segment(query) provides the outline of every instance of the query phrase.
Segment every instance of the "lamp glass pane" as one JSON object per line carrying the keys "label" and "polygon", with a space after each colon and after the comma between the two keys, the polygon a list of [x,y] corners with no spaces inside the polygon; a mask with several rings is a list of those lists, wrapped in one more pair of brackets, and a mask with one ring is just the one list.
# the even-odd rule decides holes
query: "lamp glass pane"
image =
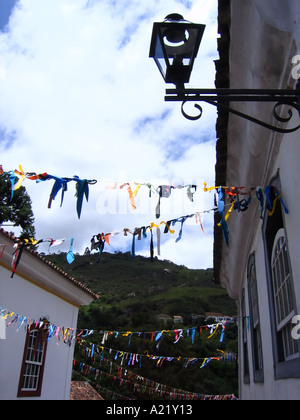
{"label": "lamp glass pane", "polygon": [[166,77],[167,70],[167,66],[166,63],[162,46],[159,37],[157,37],[155,53],[155,57],[154,58],[157,65],[161,73],[164,78]]}

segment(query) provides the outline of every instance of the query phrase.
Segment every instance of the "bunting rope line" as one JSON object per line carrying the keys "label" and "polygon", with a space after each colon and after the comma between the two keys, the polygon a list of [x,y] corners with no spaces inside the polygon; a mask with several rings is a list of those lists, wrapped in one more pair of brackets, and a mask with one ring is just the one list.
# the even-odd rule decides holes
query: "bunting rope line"
{"label": "bunting rope line", "polygon": [[[60,190],[61,192],[61,202],[60,207],[62,207],[63,202],[64,198],[64,194],[67,190],[67,184],[73,180],[76,184],[76,193],[77,201],[76,208],[78,217],[80,220],[84,196],[88,203],[89,197],[89,185],[93,185],[97,183],[97,180],[80,179],[76,174],[72,178],[66,177],[59,177],[45,173],[47,172],[38,175],[34,172],[29,173],[27,172],[25,173],[21,165],[19,165],[19,170],[16,169],[8,172],[4,172],[2,165],[0,165],[0,176],[5,176],[6,174],[9,178],[11,183],[11,196],[10,198],[12,201],[13,197],[14,191],[18,190],[22,185],[25,179],[33,180],[38,183],[43,182],[50,180],[54,180],[54,184],[50,194],[48,205],[49,210],[51,207],[52,202],[56,197]],[[21,177],[17,181],[16,178],[17,176]]]}
{"label": "bunting rope line", "polygon": [[47,320],[36,320],[32,318],[12,312],[7,309],[0,307],[0,320],[10,320],[7,325],[7,328],[13,324],[17,325],[16,333],[23,327],[25,333],[32,325],[40,328],[44,328],[48,335],[47,342],[49,342],[54,336],[57,341],[67,345],[71,346],[75,340],[76,336],[76,331],[75,329],[54,324]]}
{"label": "bunting rope line", "polygon": [[[152,184],[133,182],[136,187],[133,192],[130,183],[126,182],[120,185],[120,189],[127,187],[130,202],[133,210],[137,209],[135,199],[139,190],[142,186],[149,189],[149,197],[152,197],[152,192],[156,192],[159,196],[159,200],[156,207],[156,218],[160,219],[160,204],[162,198],[170,198],[173,189],[187,189],[187,195],[190,201],[194,203],[194,195],[198,189],[207,192],[215,191],[219,194],[218,207],[221,217],[221,226],[223,230],[226,242],[228,233],[227,224],[223,217],[223,206],[222,202],[225,202],[224,194],[234,203],[233,208],[239,212],[247,210],[252,200],[254,192],[261,206],[261,218],[265,206],[264,193],[266,196],[266,207],[268,208],[270,217],[274,213],[277,200],[281,201],[286,213],[289,212],[283,201],[281,192],[275,186],[267,186],[264,188],[259,186],[253,187],[237,186],[239,187],[221,186],[216,186],[208,187],[206,182],[201,186],[189,184],[187,185],[161,185],[155,188]],[[77,203],[76,208],[79,220],[81,215],[83,198],[89,199],[89,186],[103,181],[81,179],[76,175],[72,177],[61,177],[50,175],[46,172],[38,175],[34,172],[25,172],[20,164],[18,169],[4,172],[2,165],[0,165],[0,176],[8,176],[11,182],[11,200],[13,197],[13,193],[20,188],[25,179],[33,180],[38,183],[50,180],[54,180],[54,184],[49,197],[48,208],[51,208],[51,203],[56,197],[59,191],[61,191],[61,208],[68,183],[72,181],[76,182],[76,191]],[[107,186],[106,190],[113,190],[117,188],[118,184],[116,181],[112,186]],[[17,175],[21,178],[16,180]],[[244,196],[248,198],[239,199]]]}
{"label": "bunting rope line", "polygon": [[[212,212],[218,212],[221,219],[218,225],[222,230],[226,244],[229,246],[229,232],[228,220],[234,209],[240,212],[245,212],[248,208],[252,200],[251,195],[246,199],[241,200],[239,196],[243,187],[231,189],[227,188],[224,194],[224,188],[219,186],[218,193],[218,204],[216,208],[173,219],[166,222],[162,221],[158,224],[152,223],[147,226],[137,227],[133,230],[126,228],[120,231],[114,231],[111,233],[99,233],[93,236],[91,240],[91,251],[96,250],[100,253],[97,262],[101,262],[101,257],[106,244],[110,246],[110,239],[122,233],[127,237],[129,233],[133,236],[131,250],[133,258],[135,258],[136,244],[136,238],[139,240],[147,238],[149,231],[151,235],[150,242],[150,254],[152,263],[154,258],[154,248],[153,229],[156,228],[157,232],[157,249],[158,255],[161,255],[160,250],[160,245],[161,235],[160,226],[165,225],[164,233],[175,234],[175,230],[170,228],[179,223],[181,224],[179,235],[176,240],[176,244],[182,239],[183,231],[183,225],[188,219],[195,218],[196,223],[199,223],[204,234],[205,234],[201,218],[201,215]],[[281,191],[275,186],[267,186],[264,191],[260,187],[256,188],[256,197],[260,205],[261,220],[265,207],[270,217],[274,214],[277,202],[280,201],[286,214],[290,213],[283,200]],[[31,238],[31,243],[28,242],[20,245],[17,250],[18,257],[17,264],[19,263],[24,246],[35,245],[45,242],[45,240],[35,241]],[[66,257],[70,265],[74,260],[72,249],[74,238],[71,238],[70,250]],[[61,245],[65,239],[52,240],[52,238],[49,246]],[[225,203],[225,197],[229,197],[229,203]],[[217,187],[205,188],[209,191]],[[225,208],[229,209],[225,215]],[[264,193],[266,196],[266,201],[264,198]]]}
{"label": "bunting rope line", "polygon": [[[197,190],[199,189],[206,192],[218,191],[220,188],[224,190],[227,195],[234,197],[241,195],[242,196],[251,196],[254,191],[257,192],[258,189],[264,190],[269,188],[270,186],[264,187],[226,186],[214,186],[208,187],[206,181],[201,186],[192,184],[182,185],[161,185],[157,187],[150,183],[144,183],[134,182],[135,188],[133,192],[129,182],[120,183],[120,190],[127,186],[130,193],[129,198],[134,198],[137,196],[139,189],[143,186],[147,187],[150,191],[149,195],[151,198],[151,192],[153,192],[160,196],[160,198],[170,198],[172,190],[179,189],[187,189],[187,195],[191,202],[193,202],[193,197]],[[10,177],[12,193],[21,187],[25,179],[36,181],[38,183],[52,179],[55,180],[53,191],[50,195],[51,201],[55,198],[52,196],[57,194],[62,189],[63,194],[67,189],[65,187],[67,182],[74,181],[79,184],[78,187],[81,185],[81,181],[85,181],[83,186],[87,183],[92,185],[98,183],[104,183],[108,184],[109,181],[94,180],[81,179],[76,175],[72,177],[60,177],[51,175],[46,172],[37,175],[35,172],[24,172],[21,165],[19,165],[19,169],[4,171],[2,165],[0,165],[0,176],[8,175]],[[115,190],[118,185],[117,181],[111,186],[106,186],[106,190]],[[16,178],[17,176],[20,176],[17,182]],[[79,194],[80,196],[81,191],[80,189]]]}
{"label": "bunting rope line", "polygon": [[[119,376],[119,371],[116,376],[111,373],[104,372],[89,365],[78,361],[74,359],[73,366],[75,371],[83,377],[85,377],[90,374],[95,375],[95,381],[103,376],[110,379],[116,384],[117,380],[119,384],[119,388],[123,386],[130,386],[130,390],[134,393],[136,392],[143,393],[147,392],[151,395],[158,395],[162,398],[168,400],[233,400],[237,400],[234,394],[224,395],[210,395],[197,393],[186,391],[176,388],[170,387],[135,374],[131,372],[136,382],[130,380],[132,376],[129,377],[129,379],[125,379]],[[97,387],[99,384],[89,381]]]}
{"label": "bunting rope line", "polygon": [[[131,343],[131,339],[135,334],[138,338],[147,339],[149,335],[150,342],[159,342],[165,333],[170,335],[173,333],[175,336],[174,344],[177,344],[181,338],[191,338],[193,345],[195,342],[197,332],[199,333],[198,340],[202,338],[202,331],[209,330],[209,334],[208,340],[212,338],[221,328],[220,343],[223,342],[226,327],[233,322],[226,322],[199,326],[186,329],[162,330],[147,332],[135,332],[129,331],[125,332],[109,331],[100,331],[98,334],[103,336],[101,344],[103,346],[108,338],[113,335],[116,340],[120,336],[125,337],[129,337],[128,348]],[[25,331],[33,325],[38,324],[41,326],[45,325],[49,332],[48,342],[52,337],[56,337],[59,341],[70,343],[71,341],[80,340],[84,338],[89,337],[95,334],[95,330],[84,329],[76,330],[70,327],[66,327],[54,324],[49,321],[38,321],[27,316],[21,315],[0,306],[0,320],[11,320],[7,325],[7,328],[13,324],[18,325],[17,330],[18,332],[23,326]]]}
{"label": "bunting rope line", "polygon": [[114,360],[121,359],[121,367],[129,357],[128,365],[134,366],[136,363],[141,364],[142,362],[142,358],[147,358],[156,362],[157,366],[162,366],[163,362],[183,361],[185,368],[191,364],[202,361],[201,369],[213,360],[226,361],[232,361],[236,360],[237,355],[230,353],[223,353],[223,356],[200,358],[189,357],[159,356],[149,355],[147,349],[144,354],[129,352],[125,352],[121,350],[117,350],[100,345],[88,342],[78,335],[76,336],[75,330],[73,328],[56,325],[47,320],[39,320],[39,321],[11,312],[4,308],[0,308],[0,320],[7,320],[11,319],[7,326],[8,327],[13,324],[18,325],[16,332],[18,332],[22,326],[25,333],[32,325],[34,325],[39,328],[44,328],[48,335],[47,342],[54,337],[60,342],[66,344],[70,347],[76,341],[81,347],[85,343],[90,344],[92,348],[85,347],[89,352],[89,357],[92,358],[97,355],[104,357],[104,351],[107,350],[110,354],[115,352]]}
{"label": "bunting rope line", "polygon": [[[252,200],[252,192],[256,189],[256,196],[261,206],[261,216],[265,204],[270,216],[274,213],[277,201],[280,200],[287,214],[288,210],[283,201],[281,192],[275,187],[269,186],[263,190],[259,187],[253,188],[248,192],[243,191],[245,187],[208,187],[204,182],[203,192],[217,191],[218,197],[218,207],[204,212],[199,212],[158,224],[152,223],[146,227],[136,228],[132,231],[128,229],[123,230],[133,235],[132,250],[132,255],[135,256],[135,239],[147,238],[147,233],[151,232],[151,255],[153,255],[153,229],[157,228],[157,237],[160,237],[160,227],[165,224],[165,233],[175,234],[174,226],[178,223],[182,224],[176,242],[181,240],[183,232],[183,226],[187,219],[195,217],[200,224],[202,230],[205,235],[201,219],[201,214],[218,211],[221,217],[220,226],[223,231],[226,243],[229,243],[228,238],[229,230],[227,224],[228,219],[233,210],[246,211]],[[15,191],[21,187],[25,179],[33,180],[38,183],[50,180],[54,181],[48,204],[48,209],[61,191],[61,208],[64,200],[64,194],[67,190],[68,182],[76,182],[76,194],[77,200],[76,207],[77,215],[80,220],[84,196],[89,201],[89,186],[96,184],[97,180],[80,179],[76,174],[70,178],[63,178],[47,174],[25,173],[19,164],[19,170],[4,172],[0,165],[0,176],[8,175],[11,183],[11,200]],[[237,355],[221,352],[222,356],[199,358],[160,356],[149,355],[148,351],[143,354],[125,352],[107,348],[103,346],[92,344],[92,348],[87,350],[92,357],[99,356],[99,360],[104,360],[104,351],[108,350],[110,354],[115,352],[114,360],[121,359],[121,366],[111,362],[123,370],[122,366],[125,360],[129,367],[142,363],[142,359],[146,358],[155,362],[157,367],[161,367],[163,363],[175,361],[182,362],[184,369],[199,362],[202,363],[200,369],[204,368],[212,361],[224,361],[229,362],[236,361]],[[0,307],[0,319],[9,321],[7,327],[13,324],[17,325],[17,331],[24,328],[25,333],[33,324],[47,332],[47,341],[54,337],[60,342],[70,346],[77,341],[81,346],[86,341],[81,337],[86,337],[86,331],[76,336],[76,331],[72,328],[68,328],[54,324],[47,320],[42,319],[38,321],[12,312]],[[150,184],[136,184],[134,192],[129,183],[123,183],[119,189],[127,188],[132,209],[136,210],[135,198],[140,188],[145,185],[149,190],[149,197],[154,190],[158,194],[159,198],[156,208],[156,218],[160,219],[160,209],[161,199],[170,197],[173,189],[180,189],[187,188],[187,196],[193,203],[193,197],[198,187],[194,185],[177,186],[160,186],[156,189]],[[12,245],[15,249],[12,261],[13,275],[21,258],[23,249],[30,246],[34,246],[42,242],[50,242],[49,247],[57,241],[60,245],[65,240],[44,240],[36,241],[32,239]],[[215,324],[204,327],[211,330],[208,339],[214,336],[220,326],[222,327],[221,340],[222,343],[226,324]],[[183,337],[183,333],[191,330],[193,341],[196,328],[185,330],[173,330],[175,337],[174,345]],[[172,333],[168,330],[152,332],[152,340],[159,342],[165,333]],[[72,238],[67,260],[70,264],[75,260],[72,251],[74,238]],[[129,331],[121,333],[113,332],[114,335],[120,334],[129,337],[129,345],[132,336],[139,333]],[[114,234],[101,234],[100,238],[101,242],[109,244],[109,237]],[[248,200],[239,200],[242,195],[248,195]],[[3,255],[6,244],[4,244],[0,254],[0,259]],[[230,204],[225,204],[225,198],[229,198]],[[229,206],[229,212],[225,215],[225,210]],[[266,196],[266,205],[264,201],[263,192]],[[104,332],[104,338],[109,332]]]}
{"label": "bunting rope line", "polygon": [[[18,243],[23,243],[26,247],[34,246],[38,245],[42,243],[49,243],[49,248],[52,246],[59,246],[63,244],[66,240],[66,238],[57,240],[55,240],[52,238],[45,239],[39,240],[35,240],[32,238],[27,239],[23,239],[21,240],[17,238],[18,239]],[[16,244],[10,244],[0,243],[0,247],[3,247],[0,252],[0,260],[2,256],[6,247],[15,247]]]}
{"label": "bunting rope line", "polygon": [[[131,338],[136,335],[139,338],[145,339],[149,338],[153,343],[153,341],[157,342],[163,338],[163,334],[169,334],[170,337],[173,333],[175,337],[174,344],[177,344],[182,337],[191,338],[193,344],[195,343],[196,333],[197,331],[199,335],[198,341],[201,339],[203,331],[210,330],[208,339],[212,339],[219,329],[221,329],[220,342],[221,344],[223,341],[226,327],[231,324],[234,324],[234,321],[226,322],[204,325],[196,327],[192,327],[185,329],[161,330],[143,332],[135,331],[137,332],[127,331],[100,331],[98,334],[103,336],[101,344],[104,345],[106,341],[110,336],[116,339],[121,336],[124,337],[129,337],[128,347],[130,346]],[[84,338],[88,336],[94,335],[96,332],[93,330],[81,329],[80,333],[76,336]]]}
{"label": "bunting rope line", "polygon": [[235,362],[237,359],[237,355],[233,353],[224,352],[219,350],[222,354],[222,356],[203,357],[201,358],[176,356],[157,356],[149,354],[148,350],[145,350],[144,354],[123,351],[110,348],[83,340],[84,339],[77,338],[76,341],[80,346],[84,346],[84,342],[85,343],[91,346],[90,348],[86,346],[84,348],[88,353],[88,357],[93,358],[99,357],[104,358],[105,350],[110,354],[114,353],[114,361],[121,359],[121,367],[126,363],[130,366],[135,366],[136,364],[141,367],[142,361],[144,358],[156,362],[156,366],[160,367],[166,362],[170,363],[176,361],[182,363],[184,368],[186,368],[190,365],[193,365],[199,362],[203,362],[200,368],[206,367],[212,360],[216,360],[226,362]]}
{"label": "bunting rope line", "polygon": [[[230,396],[214,396],[210,398],[206,395],[205,397],[201,394],[185,391],[164,385],[156,381],[151,380],[137,373],[132,372],[128,367],[132,367],[137,366],[140,370],[142,367],[142,358],[154,361],[158,368],[162,366],[164,362],[170,362],[175,361],[183,363],[183,368],[194,366],[197,362],[201,363],[200,369],[207,367],[212,361],[225,362],[237,362],[237,355],[217,349],[219,356],[197,358],[193,357],[189,358],[178,357],[157,356],[149,355],[147,349],[145,352],[146,356],[139,354],[121,351],[109,348],[92,343],[88,343],[86,340],[80,339],[77,342],[81,348],[81,356],[91,360],[91,362],[79,361],[75,358],[74,367],[81,371],[85,376],[91,374],[95,375],[95,380],[106,378],[112,380],[118,387],[129,386],[131,391],[142,392],[149,392],[149,395],[159,395],[165,399],[229,399],[238,400],[233,394]],[[120,364],[115,362],[121,360]]]}
{"label": "bunting rope line", "polygon": [[[93,360],[94,364],[98,355],[100,366],[103,361],[118,368],[119,372],[123,373],[123,365],[129,358],[128,366],[133,366],[138,363],[141,368],[142,358],[146,358],[155,361],[157,367],[161,367],[165,361],[170,362],[175,361],[184,362],[183,368],[191,366],[198,362],[202,362],[200,369],[204,368],[212,361],[221,361],[232,362],[236,360],[237,355],[218,350],[223,356],[217,356],[201,358],[187,358],[177,357],[157,356],[149,355],[148,351],[145,351],[146,355],[135,353],[125,352],[89,343],[92,347],[90,348],[85,346],[86,340],[83,340],[82,335],[86,336],[88,330],[84,330],[76,336],[74,329],[57,326],[47,320],[43,320],[37,321],[31,318],[19,315],[4,308],[0,308],[0,319],[11,319],[7,327],[13,324],[18,325],[17,330],[18,332],[23,325],[25,333],[32,324],[39,328],[44,328],[48,335],[47,342],[54,336],[60,342],[70,345],[75,341],[83,348],[85,355]],[[115,352],[114,361],[121,359],[121,366],[113,362],[111,362],[103,356],[106,349],[110,355]],[[219,324],[214,324],[206,327],[211,329],[212,334],[209,338],[215,334],[218,328]],[[156,339],[160,339],[164,332],[170,331],[163,331],[156,336]],[[89,371],[94,368],[90,366],[83,364],[83,366],[87,366]],[[139,376],[142,381],[148,380],[146,378]],[[127,336],[134,333],[128,332],[123,335]],[[120,386],[124,383],[125,379],[121,379]],[[89,336],[94,332],[89,329]],[[99,375],[100,371],[96,369],[96,374]],[[165,389],[161,391],[165,394],[167,392]],[[106,373],[102,372],[101,375]]]}
{"label": "bunting rope line", "polygon": [[[157,231],[157,247],[158,255],[161,255],[160,248],[161,233],[160,226],[165,225],[164,233],[175,234],[175,230],[171,229],[171,224],[174,225],[178,222],[181,222],[181,229],[179,233],[179,237],[176,240],[177,243],[182,238],[183,228],[183,223],[189,218],[195,217],[196,223],[199,223],[204,234],[205,234],[201,219],[201,214],[217,211],[215,208],[201,213],[198,212],[192,215],[182,217],[167,222],[163,221],[158,225],[152,222],[148,227],[136,228],[133,230],[126,228],[120,231],[113,231],[112,233],[92,235],[90,250],[97,250],[99,254],[97,261],[99,264],[106,244],[110,245],[110,239],[122,233],[127,237],[130,233],[133,237],[131,250],[133,258],[135,258],[135,244],[136,236],[138,240],[147,238],[147,233],[151,232],[150,251],[151,260],[153,263],[154,257],[154,248],[153,233],[152,231],[155,227]],[[18,264],[19,264],[23,250],[27,248],[33,247],[42,243],[49,243],[49,248],[62,245],[66,240],[66,238],[58,239],[49,238],[38,240],[31,238],[22,240],[18,239],[16,244],[0,244],[3,247],[1,251],[0,260],[6,247],[13,246],[15,250],[12,262],[12,278],[14,275]],[[72,236],[69,251],[67,254],[67,261],[70,265],[74,262],[75,258],[73,251],[74,238]]]}
{"label": "bunting rope line", "polygon": [[[128,381],[133,378],[135,382],[138,382],[144,385],[153,383],[156,390],[157,389],[164,387],[165,391],[166,389],[172,390],[172,392],[189,393],[189,392],[162,384],[156,381],[151,380],[133,372],[115,363],[104,357],[100,359],[99,366],[109,370],[110,375],[112,375],[114,369],[115,375],[120,379],[128,377]],[[96,368],[96,376],[95,378],[96,380],[98,375],[101,370]],[[76,362],[84,365],[85,366],[91,366],[87,364],[76,360]],[[91,359],[94,366],[96,362],[95,359]],[[217,360],[217,358],[214,359]]]}

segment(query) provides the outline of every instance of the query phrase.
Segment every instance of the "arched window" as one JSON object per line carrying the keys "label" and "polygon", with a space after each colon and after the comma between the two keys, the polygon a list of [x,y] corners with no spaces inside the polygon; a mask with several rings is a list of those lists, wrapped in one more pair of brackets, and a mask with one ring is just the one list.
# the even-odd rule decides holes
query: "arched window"
{"label": "arched window", "polygon": [[18,393],[18,397],[36,397],[41,395],[42,384],[45,361],[47,344],[47,335],[43,327],[36,329],[30,329],[27,334],[22,365]]}
{"label": "arched window", "polygon": [[[293,340],[292,335],[292,317],[298,313],[294,285],[294,281],[291,262],[289,252],[289,245],[285,227],[285,216],[283,207],[279,199],[277,200],[274,211],[270,214],[266,208],[263,226],[263,235],[264,239],[267,282],[269,301],[271,332],[273,350],[274,376],[276,380],[291,378],[300,378],[300,344],[299,340]],[[280,179],[277,177],[270,182],[281,191]]]}
{"label": "arched window", "polygon": [[273,295],[275,309],[277,332],[280,337],[281,346],[280,353],[281,360],[287,361],[298,356],[298,347],[296,342],[292,337],[292,326],[291,321],[295,314],[295,308],[293,291],[292,278],[290,268],[288,250],[285,232],[283,228],[278,231],[274,241],[271,260],[271,271]]}

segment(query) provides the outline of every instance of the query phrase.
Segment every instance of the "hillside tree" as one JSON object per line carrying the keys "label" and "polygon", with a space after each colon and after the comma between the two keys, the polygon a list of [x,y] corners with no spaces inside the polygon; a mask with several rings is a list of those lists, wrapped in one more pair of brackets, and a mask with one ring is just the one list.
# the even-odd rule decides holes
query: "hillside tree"
{"label": "hillside tree", "polygon": [[32,209],[32,203],[30,198],[26,191],[25,187],[22,186],[13,192],[12,198],[11,199],[12,191],[12,186],[8,175],[4,175],[0,176],[0,227],[6,228],[6,225],[11,225],[15,227],[20,227],[22,230],[20,236],[21,239],[35,238],[34,215]]}

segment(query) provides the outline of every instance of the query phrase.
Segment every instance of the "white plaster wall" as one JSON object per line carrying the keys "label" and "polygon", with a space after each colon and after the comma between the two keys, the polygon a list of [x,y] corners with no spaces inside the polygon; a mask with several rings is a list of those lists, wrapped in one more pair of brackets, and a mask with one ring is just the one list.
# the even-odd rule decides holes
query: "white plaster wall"
{"label": "white plaster wall", "polygon": [[270,1],[254,0],[255,6],[258,12],[264,21],[269,25],[279,30],[287,32],[292,32],[293,36],[296,41],[298,50],[300,53],[300,2],[297,0],[284,0],[284,7],[282,7],[282,0],[274,0]]}
{"label": "white plaster wall", "polygon": [[[253,367],[251,341],[250,331],[248,334],[248,343],[250,374],[250,385],[245,385],[242,371],[243,365],[241,357],[240,370],[240,395],[241,399],[249,400],[268,400],[272,399],[281,400],[298,400],[300,393],[300,380],[296,379],[274,380],[273,356],[270,315],[265,264],[264,247],[262,235],[262,222],[258,221],[253,225],[252,240],[249,249],[249,255],[255,251],[260,314],[261,327],[262,331],[264,366],[264,384],[255,384],[253,381]],[[293,275],[298,314],[300,314],[300,281],[299,277],[300,269],[300,249],[299,245],[300,229],[299,219],[300,197],[297,193],[299,190],[300,168],[300,149],[299,132],[285,135],[282,140],[279,152],[270,169],[271,175],[275,177],[279,168],[284,201],[289,210],[289,215],[284,215],[289,245],[289,249]],[[243,280],[240,295],[245,287],[246,295],[246,299],[247,315],[249,315],[248,292],[247,283],[247,261],[244,262],[243,269]],[[290,125],[294,126],[300,123],[298,114],[296,113]],[[242,331],[240,331],[240,343],[242,343]],[[240,351],[242,355],[242,349],[240,346]]]}
{"label": "white plaster wall", "polygon": [[[253,363],[250,331],[247,332],[248,338],[249,370],[250,368],[250,384],[245,386],[243,375],[243,351],[240,347],[241,360],[240,365],[240,399],[245,400],[298,400],[300,393],[300,383],[299,379],[274,380],[274,374],[273,357],[272,340],[270,324],[270,314],[268,302],[268,296],[264,254],[264,249],[261,232],[261,226],[258,226],[255,238],[253,242],[252,252],[255,250],[257,279],[259,302],[260,318],[262,334],[263,348],[264,374],[264,383],[260,384],[255,384],[253,378]],[[249,314],[249,305],[247,279],[247,272],[245,272],[242,288],[245,288],[246,294],[246,299],[247,317]],[[242,343],[242,331],[240,328],[240,343]]]}
{"label": "white plaster wall", "polygon": [[[285,217],[290,256],[294,281],[295,293],[297,300],[297,306],[298,314],[300,314],[300,247],[299,243],[300,233],[300,225],[299,221],[300,203],[299,187],[300,173],[300,131],[285,137],[281,145],[280,154],[278,160],[278,165],[280,169],[282,188],[283,194],[289,210],[289,215]],[[296,113],[293,120],[293,124],[300,124],[300,120],[298,114]]]}
{"label": "white plaster wall", "polygon": [[[250,1],[232,0],[231,7],[230,84],[232,88],[294,88],[297,81],[292,78],[292,57],[300,53],[300,0],[254,0]],[[230,116],[228,134],[227,177],[226,185],[264,186],[268,185],[279,169],[284,199],[290,213],[285,218],[297,303],[297,310],[300,315],[300,249],[299,245],[300,229],[299,217],[300,203],[299,187],[300,171],[300,130],[293,134],[282,135],[274,133],[235,116]],[[248,337],[249,349],[250,385],[244,385],[242,374],[242,354],[240,366],[240,398],[245,399],[299,399],[300,391],[300,379],[274,380],[273,356],[268,293],[267,287],[264,250],[262,238],[262,223],[259,217],[259,205],[254,201],[245,214],[234,214],[229,218],[230,238],[230,246],[223,245],[221,282],[231,296],[240,301],[242,289],[246,289],[246,302],[248,313],[247,266],[249,255],[255,251],[263,345],[265,384],[253,384],[253,376],[251,338]],[[242,103],[231,103],[232,107],[269,123],[275,123],[272,113],[273,108],[271,104]],[[290,126],[296,126],[300,124],[299,114],[295,111]],[[242,339],[240,335],[240,352],[242,345]]]}
{"label": "white plaster wall", "polygon": [[[11,272],[0,265],[0,306],[15,312],[16,313],[37,320],[44,316],[49,316],[51,322],[55,324],[76,329],[78,310],[77,308],[51,293],[48,292],[17,275],[11,280]],[[59,344],[55,338],[52,338],[48,344],[42,391],[42,396],[38,399],[56,400],[69,399],[70,383],[71,377],[74,346],[70,347],[65,344]],[[11,400],[16,399],[18,390],[19,378],[22,361],[26,335],[23,327],[16,333],[18,325],[17,323],[6,328],[6,339],[0,341],[0,399]]]}

